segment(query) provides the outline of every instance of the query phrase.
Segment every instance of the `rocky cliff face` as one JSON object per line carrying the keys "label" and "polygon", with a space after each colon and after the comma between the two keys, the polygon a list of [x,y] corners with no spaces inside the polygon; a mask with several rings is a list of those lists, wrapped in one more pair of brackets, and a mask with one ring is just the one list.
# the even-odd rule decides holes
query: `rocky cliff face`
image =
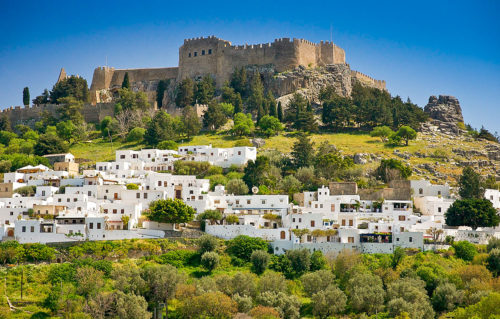
{"label": "rocky cliff face", "polygon": [[431,132],[436,131],[451,135],[457,135],[463,132],[461,128],[464,122],[460,105],[458,99],[452,96],[440,95],[438,99],[436,96],[430,96],[428,104],[424,107],[424,111],[429,114],[430,120],[429,122],[422,125],[422,130]]}

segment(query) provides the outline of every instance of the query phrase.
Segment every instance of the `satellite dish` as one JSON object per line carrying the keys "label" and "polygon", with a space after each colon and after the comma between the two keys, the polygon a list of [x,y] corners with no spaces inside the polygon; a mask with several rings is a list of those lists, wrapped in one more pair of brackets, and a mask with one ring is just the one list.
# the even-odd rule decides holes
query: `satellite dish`
{"label": "satellite dish", "polygon": [[253,194],[257,194],[259,190],[257,186],[253,186],[252,188],[252,192]]}

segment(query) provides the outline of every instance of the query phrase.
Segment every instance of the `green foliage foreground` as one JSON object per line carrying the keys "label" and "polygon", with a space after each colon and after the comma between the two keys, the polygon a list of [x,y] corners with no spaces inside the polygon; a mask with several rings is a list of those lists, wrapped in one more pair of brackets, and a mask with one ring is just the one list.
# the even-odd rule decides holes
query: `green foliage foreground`
{"label": "green foliage foreground", "polygon": [[[461,252],[459,258],[453,254],[458,247],[436,252],[399,251],[397,255],[385,254],[362,255],[352,251],[344,251],[335,256],[324,256],[319,252],[311,253],[305,250],[288,251],[285,255],[275,256],[267,253],[267,243],[261,239],[242,236],[226,241],[206,235],[198,240],[183,239],[131,240],[75,243],[53,246],[8,242],[0,243],[0,262],[6,267],[1,270],[6,283],[0,289],[19,310],[11,311],[4,298],[0,305],[0,318],[151,318],[153,311],[168,312],[168,318],[233,318],[236,313],[245,313],[254,318],[327,318],[331,317],[372,318],[491,318],[500,315],[500,280],[489,270],[495,267],[495,260],[490,264],[485,260],[498,258],[498,241],[492,241],[486,250],[480,246],[473,247],[487,258],[469,258]],[[23,286],[23,299],[21,303],[21,279]]]}

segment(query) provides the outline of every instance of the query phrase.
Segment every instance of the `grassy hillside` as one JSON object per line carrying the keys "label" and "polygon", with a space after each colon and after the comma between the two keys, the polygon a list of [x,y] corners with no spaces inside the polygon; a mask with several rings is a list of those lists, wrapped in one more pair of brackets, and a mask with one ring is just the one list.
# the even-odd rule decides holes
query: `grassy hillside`
{"label": "grassy hillside", "polygon": [[[375,138],[366,133],[323,133],[319,134],[311,134],[310,138],[317,146],[325,141],[334,145],[348,155],[353,155],[359,153],[371,153],[373,158],[396,158],[402,160],[411,165],[414,170],[413,178],[424,176],[438,182],[455,182],[455,177],[461,173],[461,168],[457,163],[464,161],[488,160],[488,158],[479,153],[483,152],[486,145],[491,142],[474,140],[466,137],[453,138],[442,135],[427,135],[420,133],[415,141],[411,141],[409,146],[403,146],[393,147],[384,145],[379,138]],[[114,159],[116,150],[123,149],[132,149],[136,150],[148,147],[143,144],[124,142],[117,140],[110,142],[100,138],[91,142],[81,143],[72,146],[70,150],[77,158],[84,159],[90,163],[98,161],[109,161]],[[232,147],[245,142],[249,143],[247,138],[234,137],[223,133],[206,133],[194,137],[190,140],[179,141],[179,145],[206,145],[210,144],[214,147]],[[296,133],[288,132],[265,139],[265,145],[259,150],[276,150],[285,154],[290,153],[296,138]],[[494,169],[498,162],[492,162],[493,166],[484,166],[479,169],[481,173],[485,175],[494,174]],[[459,148],[466,151],[472,151],[473,155],[466,157],[451,152],[453,148]],[[373,162],[363,166],[368,170],[373,169],[377,164]]]}

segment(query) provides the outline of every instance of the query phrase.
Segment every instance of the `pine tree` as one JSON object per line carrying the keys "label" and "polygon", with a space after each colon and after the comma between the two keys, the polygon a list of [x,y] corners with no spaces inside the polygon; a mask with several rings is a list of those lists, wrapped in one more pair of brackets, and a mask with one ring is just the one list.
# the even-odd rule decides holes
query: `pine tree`
{"label": "pine tree", "polygon": [[28,106],[30,103],[30,97],[29,88],[27,87],[26,86],[23,90],[23,105]]}
{"label": "pine tree", "polygon": [[272,116],[277,117],[276,101],[274,98],[274,97],[270,91],[268,93],[269,111],[269,115]]}
{"label": "pine tree", "polygon": [[124,76],[124,78],[122,84],[122,88],[130,89],[130,84],[128,72],[126,72]]}
{"label": "pine tree", "polygon": [[259,122],[261,118],[265,115],[265,112],[261,104],[258,108],[257,113],[257,123]]}
{"label": "pine tree", "polygon": [[283,123],[283,110],[281,102],[282,101],[278,102],[277,111],[277,116],[281,123],[282,121]]}

